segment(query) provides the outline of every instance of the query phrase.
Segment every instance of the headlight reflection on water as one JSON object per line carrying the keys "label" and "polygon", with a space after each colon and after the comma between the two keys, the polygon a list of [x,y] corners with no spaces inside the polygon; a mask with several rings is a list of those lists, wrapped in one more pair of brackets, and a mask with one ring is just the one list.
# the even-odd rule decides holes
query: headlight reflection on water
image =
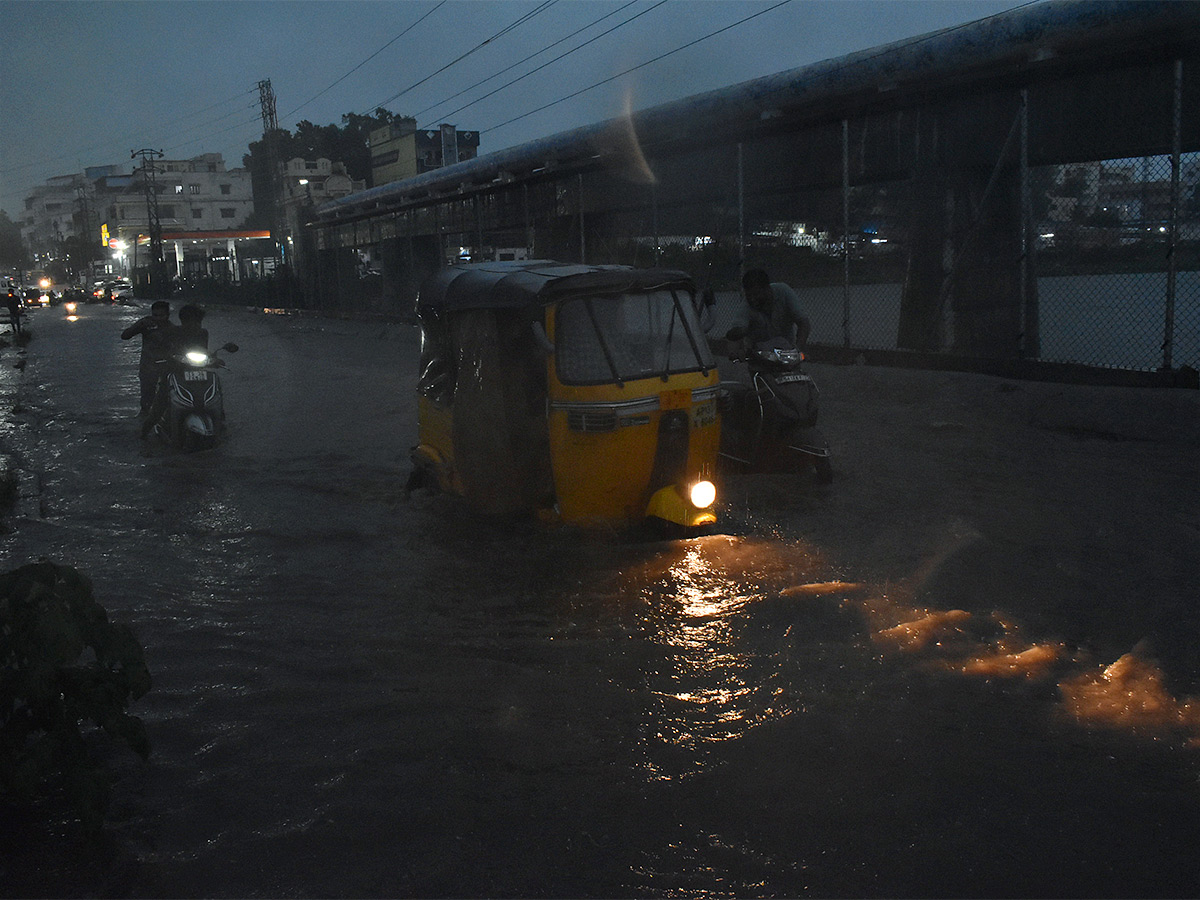
{"label": "headlight reflection on water", "polygon": [[[802,545],[766,539],[718,536],[676,545],[628,574],[624,590],[643,599],[644,629],[661,650],[657,669],[645,673],[653,699],[644,724],[645,767],[653,779],[684,777],[706,770],[719,743],[742,737],[760,724],[802,711],[825,692],[837,691],[841,680],[857,681],[852,672],[804,664],[810,654],[851,667],[864,647],[851,632],[826,630],[824,620],[810,620],[818,608],[845,611],[856,624],[850,627],[885,657],[904,657],[921,668],[990,681],[1058,681],[1060,711],[1082,726],[1135,730],[1146,735],[1175,735],[1200,747],[1200,698],[1175,698],[1167,691],[1161,671],[1137,649],[1113,664],[1090,672],[1078,652],[1060,643],[1027,636],[1019,623],[1003,612],[975,613],[960,609],[937,609],[919,604],[923,575],[888,585],[819,580],[816,573],[829,571],[818,554]],[[804,630],[804,657],[794,657],[788,637],[794,627]]]}
{"label": "headlight reflection on water", "polygon": [[[646,767],[652,778],[665,779],[693,774],[706,768],[708,751],[714,744],[738,738],[762,722],[788,714],[789,709],[777,684],[777,665],[770,659],[771,650],[759,651],[741,633],[764,594],[764,583],[777,585],[791,564],[782,544],[719,536],[682,543],[629,575],[645,601],[651,638],[663,648],[666,664],[659,671],[647,673],[654,702],[648,711]],[[656,761],[661,752],[680,757],[667,764]]]}

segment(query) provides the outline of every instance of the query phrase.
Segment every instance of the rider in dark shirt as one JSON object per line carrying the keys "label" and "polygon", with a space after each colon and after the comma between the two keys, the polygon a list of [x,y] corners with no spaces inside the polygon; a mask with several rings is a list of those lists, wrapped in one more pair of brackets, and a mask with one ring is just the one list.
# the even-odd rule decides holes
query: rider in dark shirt
{"label": "rider in dark shirt", "polygon": [[755,343],[778,337],[785,338],[801,349],[805,348],[811,328],[810,321],[804,312],[798,296],[790,286],[781,282],[772,282],[765,270],[753,269],[746,272],[743,278],[743,291],[745,302],[735,318],[734,326],[727,337],[734,338],[744,337]]}
{"label": "rider in dark shirt", "polygon": [[158,300],[151,305],[151,315],[143,317],[121,333],[121,340],[128,340],[139,335],[143,336],[139,368],[140,390],[140,414],[145,414],[152,404],[158,381],[164,370],[165,362],[170,354],[170,333],[177,327],[169,320],[170,308],[168,301]]}

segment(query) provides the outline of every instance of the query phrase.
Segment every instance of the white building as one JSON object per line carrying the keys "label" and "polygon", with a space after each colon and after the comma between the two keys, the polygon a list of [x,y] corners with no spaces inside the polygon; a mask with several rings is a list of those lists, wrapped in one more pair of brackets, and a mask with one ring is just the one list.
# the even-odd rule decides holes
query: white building
{"label": "white building", "polygon": [[281,164],[281,198],[280,207],[283,223],[284,259],[298,270],[305,265],[304,225],[312,208],[327,201],[365,190],[365,181],[352,179],[346,172],[344,163],[322,158],[308,160],[298,157]]}
{"label": "white building", "polygon": [[[156,189],[158,220],[163,231],[223,231],[240,229],[254,210],[250,172],[244,168],[226,169],[222,154],[208,153],[186,160],[155,160],[153,177]],[[112,238],[130,244],[139,234],[149,234],[147,203],[143,173],[139,167],[127,192],[111,201],[101,212]]]}

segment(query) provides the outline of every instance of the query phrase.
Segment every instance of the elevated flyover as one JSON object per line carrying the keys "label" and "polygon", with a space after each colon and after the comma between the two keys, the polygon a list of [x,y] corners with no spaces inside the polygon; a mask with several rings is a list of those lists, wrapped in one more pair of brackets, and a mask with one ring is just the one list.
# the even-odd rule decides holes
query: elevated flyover
{"label": "elevated flyover", "polygon": [[[1048,0],[969,24],[767,76],[540,139],[410,179],[369,189],[317,207],[309,227],[304,271],[318,306],[393,311],[409,309],[423,274],[458,257],[489,258],[505,252],[582,261],[681,265],[720,294],[735,290],[742,268],[759,264],[800,289],[814,316],[814,341],[829,347],[1008,360],[1036,360],[1148,371],[1200,366],[1200,159],[1200,3]],[[360,279],[355,254],[371,256],[382,275]]]}

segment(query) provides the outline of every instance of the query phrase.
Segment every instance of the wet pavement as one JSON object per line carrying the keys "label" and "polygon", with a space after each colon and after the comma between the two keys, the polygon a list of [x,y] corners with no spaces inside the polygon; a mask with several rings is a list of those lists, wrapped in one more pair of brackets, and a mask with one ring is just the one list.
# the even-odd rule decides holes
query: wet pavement
{"label": "wet pavement", "polygon": [[148,763],[97,738],[117,777],[104,847],[84,849],[72,819],[53,803],[0,823],[0,893],[6,896],[648,896],[1195,896],[1200,890],[1194,850],[1200,811],[1200,646],[1194,587],[1200,567],[1196,399],[1192,394],[1040,385],[945,373],[813,366],[835,459],[834,485],[788,476],[737,477],[724,484],[723,534],[670,544],[478,518],[447,496],[403,494],[415,424],[416,331],[410,326],[209,309],[212,342],[237,341],[224,381],[231,433],[216,451],[180,456],[138,441],[136,345],[116,337],[141,309],[88,305],[73,323],[54,308],[33,314],[28,350],[0,350],[0,445],[22,473],[23,493],[2,537],[4,570],[43,557],[80,568],[113,619],[132,625],[145,647],[155,687],[130,710],[145,719],[154,748]]}

